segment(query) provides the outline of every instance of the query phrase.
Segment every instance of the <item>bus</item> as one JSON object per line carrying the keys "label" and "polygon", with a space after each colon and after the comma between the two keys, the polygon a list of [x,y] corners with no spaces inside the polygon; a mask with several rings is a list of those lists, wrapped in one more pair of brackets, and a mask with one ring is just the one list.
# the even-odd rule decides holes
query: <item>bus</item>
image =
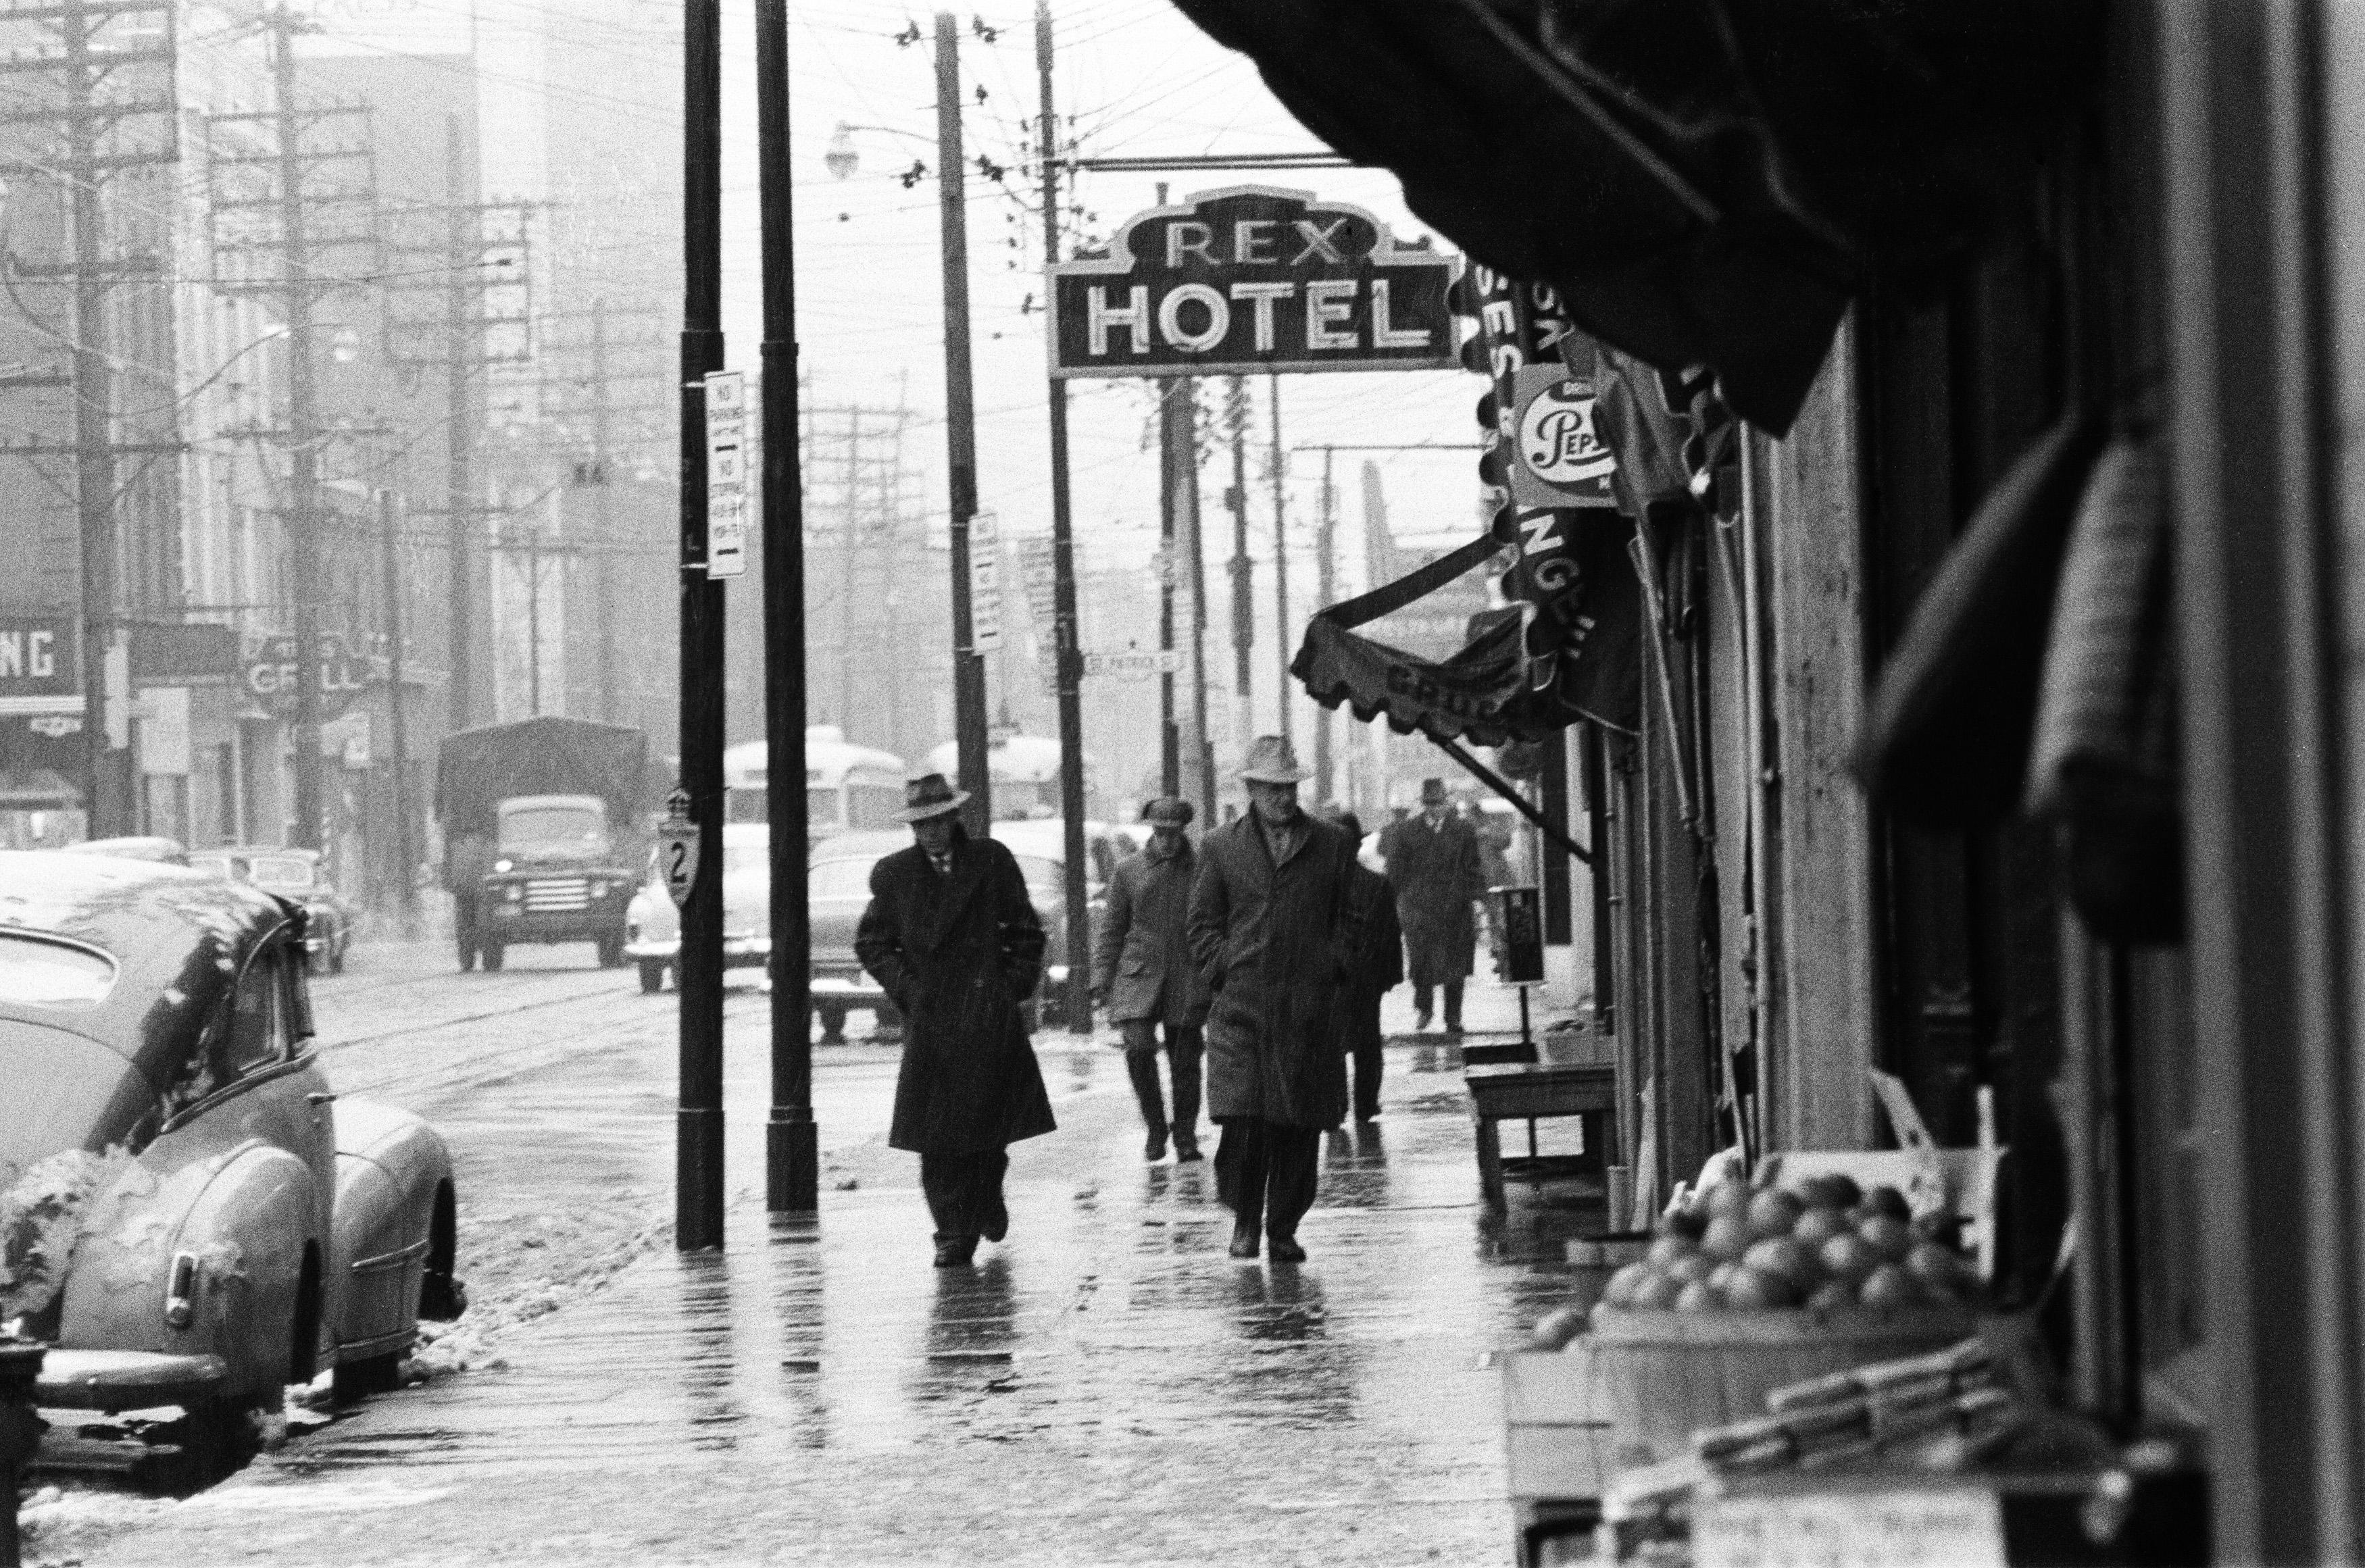
{"label": "bus", "polygon": [[[1061,804],[1059,769],[1061,749],[1058,740],[998,730],[991,735],[987,760],[993,817],[1001,821],[1059,816]],[[927,755],[926,768],[958,782],[958,743],[946,742]],[[1097,765],[1088,753],[1083,762],[1087,815],[1093,812],[1098,794]]]}
{"label": "bus", "polygon": [[[903,805],[904,761],[891,753],[847,743],[837,725],[814,725],[806,730],[807,789],[809,835],[819,836],[846,831],[894,826],[893,813]],[[727,823],[759,823],[768,822],[767,790],[768,772],[767,743],[758,741],[728,747],[723,756]]]}

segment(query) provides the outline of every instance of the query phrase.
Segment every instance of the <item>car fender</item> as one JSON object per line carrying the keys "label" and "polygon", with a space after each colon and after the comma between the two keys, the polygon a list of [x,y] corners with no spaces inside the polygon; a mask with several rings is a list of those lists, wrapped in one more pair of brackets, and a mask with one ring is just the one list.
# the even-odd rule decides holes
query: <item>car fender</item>
{"label": "car fender", "polygon": [[[301,1158],[258,1141],[246,1142],[211,1159],[168,1170],[137,1160],[93,1202],[63,1295],[58,1343],[71,1349],[133,1350],[220,1357],[227,1370],[223,1393],[242,1397],[267,1396],[288,1381],[306,1258],[319,1256],[311,1172]],[[179,1259],[189,1259],[185,1324],[166,1320]]]}
{"label": "car fender", "polygon": [[451,1159],[443,1139],[427,1123],[410,1113],[366,1100],[346,1100],[339,1106],[336,1206],[330,1247],[328,1319],[341,1360],[359,1359],[405,1348],[414,1336],[438,1191],[452,1182]]}

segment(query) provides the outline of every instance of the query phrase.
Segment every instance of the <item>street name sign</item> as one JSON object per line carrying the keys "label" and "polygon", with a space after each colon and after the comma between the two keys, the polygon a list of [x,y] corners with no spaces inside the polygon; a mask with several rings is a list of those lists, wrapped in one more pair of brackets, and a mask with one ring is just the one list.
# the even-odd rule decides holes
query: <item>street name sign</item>
{"label": "street name sign", "polygon": [[1311,193],[1246,185],[1196,195],[1182,205],[1152,208],[1129,218],[1104,255],[1052,264],[1050,274],[1050,373],[1053,378],[1453,369],[1459,365],[1457,332],[1446,300],[1459,258],[1416,245],[1399,246],[1382,221],[1360,207],[1320,201]]}
{"label": "street name sign", "polygon": [[971,517],[969,532],[972,651],[980,654],[999,650],[1003,642],[1002,603],[999,587],[1000,554],[997,514],[981,510]]}
{"label": "street name sign", "polygon": [[706,572],[711,579],[745,575],[748,482],[746,454],[747,410],[744,371],[716,371],[703,377],[707,448],[707,534]]}
{"label": "street name sign", "polygon": [[1181,665],[1180,650],[1150,650],[1116,653],[1093,653],[1084,655],[1082,673],[1089,677],[1108,677],[1137,679],[1180,672]]}

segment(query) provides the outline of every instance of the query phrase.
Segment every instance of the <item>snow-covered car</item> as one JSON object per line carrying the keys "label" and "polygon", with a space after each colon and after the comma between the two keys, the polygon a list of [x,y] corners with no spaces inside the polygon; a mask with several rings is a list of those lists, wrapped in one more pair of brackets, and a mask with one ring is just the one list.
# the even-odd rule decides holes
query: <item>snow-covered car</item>
{"label": "snow-covered car", "polygon": [[305,913],[305,948],[314,972],[342,973],[353,937],[356,912],[323,872],[319,851],[288,847],[234,846],[191,851],[185,863],[230,880],[248,882],[302,906]]}
{"label": "snow-covered car", "polygon": [[[766,967],[770,958],[768,825],[734,823],[723,825],[724,969]],[[627,909],[623,957],[637,967],[643,991],[658,992],[669,973],[678,985],[679,915],[657,872],[656,854],[651,853],[647,876]]]}
{"label": "snow-covered car", "polygon": [[34,1400],[39,1406],[113,1411],[172,1405],[215,1414],[278,1404],[284,1386],[331,1367],[345,1389],[387,1388],[424,1318],[456,1316],[465,1295],[454,1276],[457,1207],[450,1157],[439,1135],[413,1114],[332,1092],[314,1045],[300,905],[207,872],[106,857],[0,853],[0,1068],[14,1087],[0,1102],[0,1320],[52,1346]]}

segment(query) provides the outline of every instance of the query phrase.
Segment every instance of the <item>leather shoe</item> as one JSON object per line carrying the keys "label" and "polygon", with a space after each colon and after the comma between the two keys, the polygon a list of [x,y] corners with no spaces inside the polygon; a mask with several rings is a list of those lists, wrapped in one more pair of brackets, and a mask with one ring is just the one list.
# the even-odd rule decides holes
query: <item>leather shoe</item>
{"label": "leather shoe", "polygon": [[1178,1137],[1174,1144],[1175,1159],[1179,1163],[1199,1160],[1205,1158],[1196,1141]]}
{"label": "leather shoe", "polygon": [[1275,1235],[1269,1238],[1271,1258],[1273,1261],[1292,1263],[1304,1261],[1307,1255],[1305,1249],[1293,1236]]}
{"label": "leather shoe", "polygon": [[1006,1236],[1009,1225],[1009,1214],[1005,1203],[997,1199],[992,1211],[982,1227],[982,1233],[985,1239],[996,1243],[1002,1242]]}
{"label": "leather shoe", "polygon": [[966,1266],[972,1261],[977,1244],[977,1238],[957,1238],[938,1241],[936,1247],[934,1266],[943,1268]]}
{"label": "leather shoe", "polygon": [[1259,1238],[1252,1228],[1236,1226],[1235,1234],[1228,1247],[1228,1255],[1233,1259],[1252,1260],[1258,1257],[1260,1249]]}
{"label": "leather shoe", "polygon": [[1144,1148],[1144,1161],[1154,1163],[1163,1159],[1167,1150],[1167,1139],[1164,1134],[1151,1134],[1147,1140]]}

